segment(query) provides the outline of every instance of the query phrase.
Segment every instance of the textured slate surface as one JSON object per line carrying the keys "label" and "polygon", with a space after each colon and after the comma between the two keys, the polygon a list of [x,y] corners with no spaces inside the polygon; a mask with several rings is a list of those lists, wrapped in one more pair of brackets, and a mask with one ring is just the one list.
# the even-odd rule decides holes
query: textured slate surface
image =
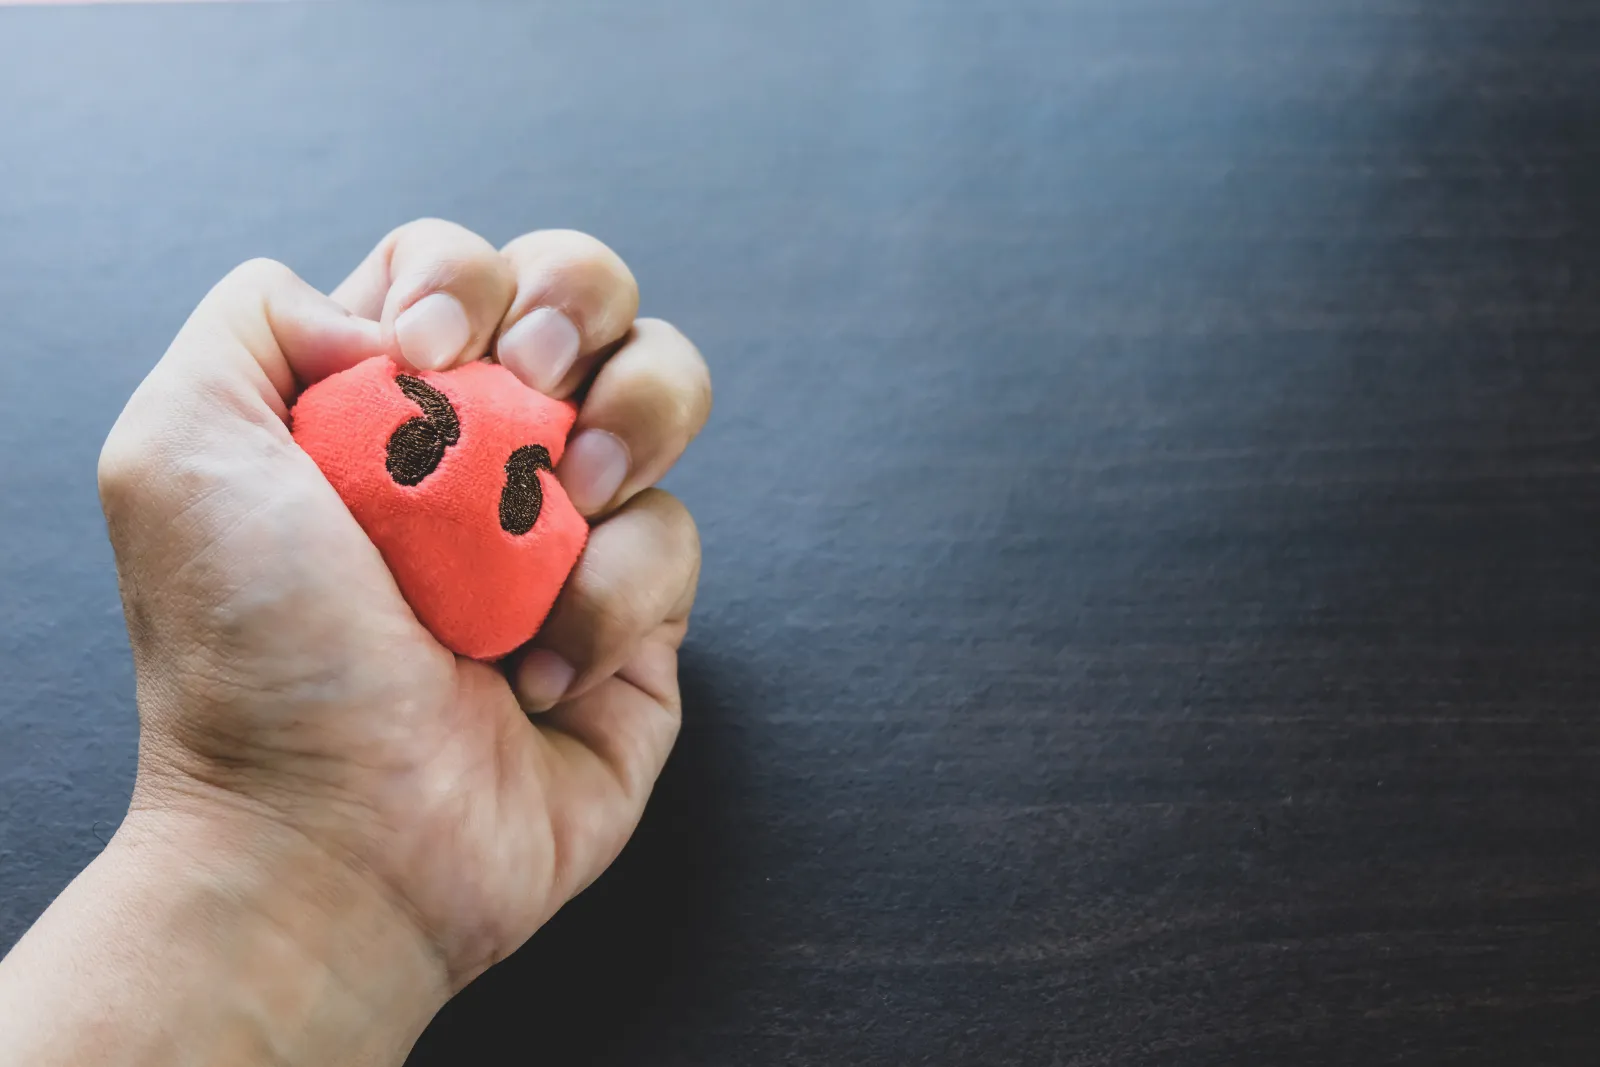
{"label": "textured slate surface", "polygon": [[1418,0],[702,3],[671,4],[154,7],[0,12],[0,747],[0,945],[9,944],[116,825],[130,782],[135,741],[128,656],[92,484],[95,451],[121,402],[208,285],[239,259],[270,254],[329,286],[393,223],[443,214],[500,240],[541,224],[589,228],[630,258],[651,312],[678,320],[706,348],[720,387],[715,421],[672,483],[702,519],[708,565],[686,669],[689,725],[642,833],[615,870],[527,948],[449,1007],[415,1053],[416,1064],[1590,1064],[1600,1055],[1600,556],[1600,19],[1575,0]]}

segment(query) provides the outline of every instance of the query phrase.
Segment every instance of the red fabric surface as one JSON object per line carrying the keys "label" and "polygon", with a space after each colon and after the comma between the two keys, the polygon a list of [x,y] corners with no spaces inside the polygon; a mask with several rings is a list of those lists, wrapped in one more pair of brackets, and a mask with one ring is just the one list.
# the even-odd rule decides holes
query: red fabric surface
{"label": "red fabric surface", "polygon": [[[542,444],[557,463],[577,413],[570,403],[552,400],[522,385],[504,367],[479,361],[441,374],[404,372],[388,359],[371,359],[309,387],[290,413],[293,437],[318,465],[383,556],[416,616],[448,649],[473,658],[494,660],[531,638],[545,618],[585,543],[588,527],[550,471],[536,473],[543,499],[536,522],[520,536],[501,528],[501,498],[508,482],[507,461],[518,447]],[[396,382],[402,373],[421,380],[447,398],[460,428],[457,441],[444,447],[436,467],[415,485],[400,485],[388,466],[390,440],[404,424],[427,414]]]}

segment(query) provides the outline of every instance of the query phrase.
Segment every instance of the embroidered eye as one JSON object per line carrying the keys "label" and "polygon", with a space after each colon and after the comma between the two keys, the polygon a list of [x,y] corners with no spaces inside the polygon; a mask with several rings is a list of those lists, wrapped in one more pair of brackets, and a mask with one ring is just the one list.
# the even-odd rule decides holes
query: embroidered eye
{"label": "embroidered eye", "polygon": [[395,482],[404,486],[415,486],[436,470],[448,447],[456,445],[459,440],[459,423],[455,410],[446,396],[418,378],[402,374],[393,379],[400,390],[421,408],[423,414],[407,420],[392,433],[387,444],[386,468]]}
{"label": "embroidered eye", "polygon": [[543,504],[543,494],[537,471],[552,471],[551,455],[544,446],[535,444],[520,447],[513,451],[504,468],[507,475],[507,482],[501,493],[499,508],[500,525],[506,532],[519,536],[528,532],[537,521]]}

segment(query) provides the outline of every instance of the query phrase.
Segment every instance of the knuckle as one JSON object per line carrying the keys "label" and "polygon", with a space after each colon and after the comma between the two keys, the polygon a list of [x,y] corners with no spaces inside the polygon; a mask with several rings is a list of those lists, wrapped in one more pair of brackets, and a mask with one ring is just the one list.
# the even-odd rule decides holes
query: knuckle
{"label": "knuckle", "polygon": [[152,484],[159,484],[160,428],[164,422],[159,413],[169,404],[151,380],[147,379],[133,394],[102,445],[96,464],[97,485],[103,508],[108,512],[131,501]]}
{"label": "knuckle", "polygon": [[693,354],[694,358],[699,359],[698,349],[674,324],[662,319],[653,317],[643,317],[636,320],[633,325],[633,339],[635,344],[642,344],[665,351],[681,351]]}
{"label": "knuckle", "polygon": [[714,392],[708,368],[703,361],[697,360],[696,371],[691,380],[691,393],[689,401],[690,419],[689,434],[691,438],[699,433],[709,419],[714,403]]}
{"label": "knuckle", "polygon": [[654,420],[674,436],[681,436],[694,420],[695,390],[683,377],[664,368],[657,367],[641,371],[634,384],[648,400],[654,411]]}
{"label": "knuckle", "polygon": [[437,218],[413,220],[391,232],[381,245],[399,289],[447,288],[489,280],[509,288],[511,272],[491,243],[478,234],[458,224]]}
{"label": "knuckle", "polygon": [[508,263],[481,237],[453,224],[442,224],[449,228],[409,234],[389,252],[390,301],[397,314],[431,293],[449,292],[461,301],[476,330],[487,330],[504,310],[516,283]]}
{"label": "knuckle", "polygon": [[102,504],[108,511],[126,502],[132,490],[143,481],[144,465],[141,458],[141,450],[131,446],[125,435],[114,430],[102,445],[97,464],[97,487]]}
{"label": "knuckle", "polygon": [[243,290],[265,290],[274,288],[297,277],[289,267],[281,262],[267,257],[256,257],[243,262],[228,273],[219,284],[218,288],[232,291]]}
{"label": "knuckle", "polygon": [[608,245],[591,235],[581,231],[565,229],[549,229],[535,231],[519,236],[508,243],[504,251],[513,258],[529,260],[546,260],[553,259],[573,263],[590,262],[627,270],[622,260]]}
{"label": "knuckle", "polygon": [[670,492],[652,486],[640,492],[634,499],[633,505],[656,522],[662,548],[669,558],[698,560],[701,552],[701,543],[697,524],[687,506]]}
{"label": "knuckle", "polygon": [[447,235],[452,236],[470,232],[458,224],[438,217],[424,216],[404,223],[390,231],[381,243],[382,246],[393,247],[414,239]]}
{"label": "knuckle", "polygon": [[563,289],[564,302],[576,313],[594,315],[604,309],[608,321],[613,318],[629,322],[637,308],[638,290],[636,279],[624,260],[606,244],[585,233],[569,230],[543,230],[523,235],[508,243],[502,253],[515,265],[527,295],[537,298]]}
{"label": "knuckle", "polygon": [[384,240],[391,272],[410,279],[413,285],[447,287],[460,281],[477,281],[487,278],[509,282],[510,271],[492,245],[480,235],[458,224],[437,218],[413,220],[392,232]]}
{"label": "knuckle", "polygon": [[674,355],[639,361],[633,370],[630,387],[640,399],[639,403],[650,410],[649,418],[676,438],[689,439],[697,433],[709,416],[713,400],[709,371],[697,352],[685,340],[684,347]]}
{"label": "knuckle", "polygon": [[634,639],[646,624],[642,619],[643,613],[639,595],[624,584],[604,574],[597,568],[589,567],[577,585],[584,621],[585,643],[588,647],[588,659],[602,658],[608,650],[625,646]]}
{"label": "knuckle", "polygon": [[684,583],[699,571],[700,549],[698,529],[686,507],[669,492],[649,488],[631,500],[616,520],[628,532],[599,551],[585,553],[571,584],[573,615],[568,617],[570,638],[583,646],[583,659],[595,661],[631,645],[664,618],[680,595]]}

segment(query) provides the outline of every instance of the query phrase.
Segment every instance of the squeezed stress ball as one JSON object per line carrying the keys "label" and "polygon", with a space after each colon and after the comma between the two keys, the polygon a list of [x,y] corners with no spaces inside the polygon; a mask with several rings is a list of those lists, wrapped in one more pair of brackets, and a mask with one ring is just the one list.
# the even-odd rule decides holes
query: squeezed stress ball
{"label": "squeezed stress ball", "polygon": [[531,391],[501,366],[477,361],[446,372],[410,373],[385,358],[374,357],[305,389],[291,412],[291,435],[316,463],[382,555],[415,615],[448,649],[476,659],[501,657],[535,635],[585,544],[588,528],[552,472],[577,414],[574,406]]}

